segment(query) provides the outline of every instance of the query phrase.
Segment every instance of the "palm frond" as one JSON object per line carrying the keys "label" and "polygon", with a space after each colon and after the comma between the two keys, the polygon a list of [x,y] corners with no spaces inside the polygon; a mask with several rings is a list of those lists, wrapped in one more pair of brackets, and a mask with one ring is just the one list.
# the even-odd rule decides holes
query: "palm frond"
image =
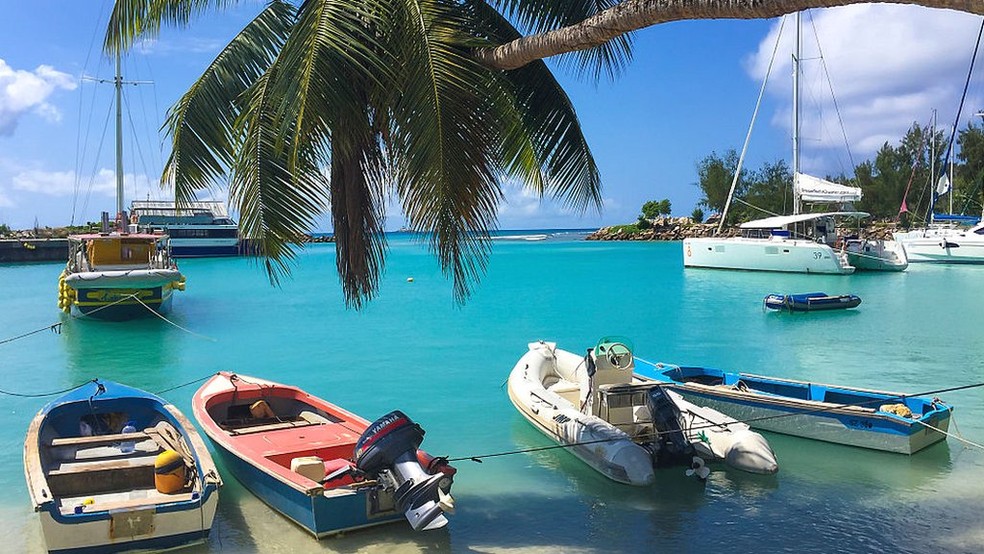
{"label": "palm frond", "polygon": [[399,91],[392,110],[395,154],[400,156],[398,186],[405,214],[413,228],[431,232],[430,245],[445,272],[453,278],[455,299],[460,302],[469,295],[471,284],[477,281],[484,271],[489,251],[489,234],[495,225],[496,211],[502,196],[497,181],[503,170],[500,146],[503,137],[516,122],[502,120],[514,114],[512,100],[496,73],[481,65],[468,54],[473,37],[463,31],[468,28],[468,21],[456,2],[404,0],[402,35],[393,35],[393,47],[401,61]]}
{"label": "palm frond", "polygon": [[162,183],[174,183],[176,200],[180,202],[193,199],[196,191],[218,186],[232,161],[241,138],[235,135],[235,122],[241,111],[240,97],[269,67],[286,39],[294,20],[295,14],[293,7],[285,2],[274,0],[228,44],[169,112],[165,127],[172,140],[172,149],[165,166]]}
{"label": "palm frond", "polygon": [[[598,168],[580,126],[573,104],[544,62],[538,61],[503,74],[508,83],[523,121],[523,133],[517,140],[527,140],[531,144],[532,154],[544,175],[543,181],[527,180],[527,184],[534,187],[540,195],[547,193],[561,200],[574,209],[583,210],[592,205],[601,208],[601,180]],[[520,36],[518,30],[498,12],[479,0],[470,3],[470,9],[481,33],[495,41],[509,41]],[[530,173],[530,154],[525,146],[510,151],[516,153],[510,168],[522,177]]]}
{"label": "palm frond", "polygon": [[272,283],[277,283],[282,275],[288,274],[290,262],[295,259],[295,246],[304,234],[314,228],[316,215],[323,212],[327,205],[325,180],[316,167],[304,167],[299,179],[290,170],[288,161],[293,128],[283,132],[285,126],[280,107],[284,100],[272,85],[277,80],[279,67],[276,62],[244,93],[244,108],[235,125],[244,138],[234,161],[230,191],[230,201],[239,207],[240,215],[240,229],[256,249],[254,253],[264,258],[268,275]]}
{"label": "palm frond", "polygon": [[110,53],[130,48],[137,38],[157,36],[163,24],[182,26],[188,24],[194,16],[210,9],[221,9],[229,5],[239,3],[240,0],[115,0],[105,36],[103,48],[105,52]]}
{"label": "palm frond", "polygon": [[377,291],[385,253],[383,229],[385,200],[378,175],[384,163],[381,148],[371,121],[371,90],[386,88],[393,82],[389,68],[394,65],[376,40],[377,32],[373,26],[386,19],[385,6],[335,0],[307,0],[299,10],[297,23],[280,56],[281,69],[277,93],[285,99],[282,105],[283,122],[295,130],[289,161],[291,173],[298,179],[304,175],[306,167],[329,166],[331,208],[336,250],[336,265],[341,277],[347,303],[358,308]]}

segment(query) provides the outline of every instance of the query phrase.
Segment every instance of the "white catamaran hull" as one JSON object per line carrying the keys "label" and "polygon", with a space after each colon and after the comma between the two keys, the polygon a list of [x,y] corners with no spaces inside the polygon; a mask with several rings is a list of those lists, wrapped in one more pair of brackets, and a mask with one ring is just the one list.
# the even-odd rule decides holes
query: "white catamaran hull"
{"label": "white catamaran hull", "polygon": [[973,229],[969,231],[959,231],[955,229],[930,229],[921,231],[913,231],[895,234],[895,239],[902,244],[911,262],[984,264],[984,235],[978,234]]}
{"label": "white catamaran hull", "polygon": [[683,241],[684,259],[684,266],[723,269],[782,272],[834,274],[849,274],[854,272],[855,268],[847,263],[846,256],[837,252],[827,245],[812,241],[782,238],[760,239],[737,237],[728,238],[688,238]]}

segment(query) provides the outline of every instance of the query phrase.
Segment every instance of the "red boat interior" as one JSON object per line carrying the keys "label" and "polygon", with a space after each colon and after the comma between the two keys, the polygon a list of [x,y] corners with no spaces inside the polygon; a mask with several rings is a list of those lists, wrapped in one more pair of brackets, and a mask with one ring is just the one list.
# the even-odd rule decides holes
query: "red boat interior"
{"label": "red boat interior", "polygon": [[[352,460],[356,443],[369,423],[340,410],[332,410],[333,406],[316,404],[312,398],[297,390],[273,388],[243,391],[241,386],[235,393],[221,394],[211,398],[206,408],[213,421],[227,434],[237,450],[248,458],[266,465],[285,477],[306,487],[313,487],[321,484],[328,489],[351,484],[355,479],[344,471],[340,476],[326,480],[333,472],[354,466]],[[308,403],[300,398],[313,400]]]}

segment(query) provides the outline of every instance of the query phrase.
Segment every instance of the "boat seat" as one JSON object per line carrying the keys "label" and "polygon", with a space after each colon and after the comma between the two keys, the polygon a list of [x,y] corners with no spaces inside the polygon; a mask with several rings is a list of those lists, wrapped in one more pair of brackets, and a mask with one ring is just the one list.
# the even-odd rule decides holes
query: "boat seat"
{"label": "boat seat", "polygon": [[270,423],[255,425],[250,425],[234,428],[226,428],[231,435],[239,435],[256,433],[275,430],[303,427],[323,424],[323,422],[302,420],[288,420],[286,421],[277,421]]}
{"label": "boat seat", "polygon": [[48,486],[53,496],[70,496],[87,495],[117,491],[122,491],[154,486],[154,470],[156,455],[148,455],[144,452],[135,452],[135,457],[79,461],[67,461],[52,464],[47,473]]}
{"label": "boat seat", "polygon": [[153,468],[155,464],[156,455],[146,455],[110,460],[86,461],[74,461],[57,463],[48,473],[48,477],[55,476],[91,473],[121,470],[140,468],[146,467]]}
{"label": "boat seat", "polygon": [[547,390],[557,395],[574,406],[580,405],[581,390],[580,385],[563,379],[558,379],[547,386],[546,381],[544,384]]}
{"label": "boat seat", "polygon": [[580,386],[579,384],[560,379],[545,388],[546,389],[557,394],[562,396],[566,393],[575,392],[580,392]]}
{"label": "boat seat", "polygon": [[101,435],[70,437],[60,437],[52,439],[51,444],[52,447],[68,446],[86,446],[128,441],[140,441],[148,438],[147,434],[143,432],[132,432],[130,433],[124,433]]}

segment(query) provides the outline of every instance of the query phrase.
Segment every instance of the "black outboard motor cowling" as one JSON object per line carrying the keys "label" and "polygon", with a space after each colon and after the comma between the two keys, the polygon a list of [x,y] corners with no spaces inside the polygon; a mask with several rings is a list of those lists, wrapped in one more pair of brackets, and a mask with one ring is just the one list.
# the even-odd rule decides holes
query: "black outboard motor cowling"
{"label": "black outboard motor cowling", "polygon": [[453,501],[449,493],[452,482],[451,476],[441,472],[430,474],[423,468],[418,460],[417,451],[423,439],[424,430],[398,409],[377,420],[367,428],[358,441],[355,450],[355,463],[357,468],[371,477],[376,478],[388,489],[392,490],[398,508],[403,511],[414,530],[437,529],[449,523],[443,514],[453,508]]}
{"label": "black outboard motor cowling", "polygon": [[654,441],[658,454],[657,461],[659,465],[666,465],[682,463],[688,463],[693,455],[692,448],[683,433],[680,423],[680,413],[678,407],[660,386],[655,386],[648,391],[646,403],[650,413],[655,430],[658,434]]}

